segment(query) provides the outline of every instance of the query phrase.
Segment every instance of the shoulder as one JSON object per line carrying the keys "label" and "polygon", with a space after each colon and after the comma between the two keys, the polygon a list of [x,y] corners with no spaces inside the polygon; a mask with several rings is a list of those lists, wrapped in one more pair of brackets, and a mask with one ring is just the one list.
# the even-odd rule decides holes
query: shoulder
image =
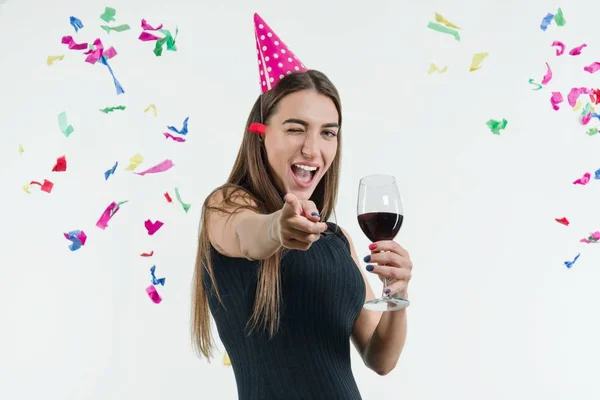
{"label": "shoulder", "polygon": [[245,188],[244,187],[232,184],[225,184],[214,189],[206,198],[205,205],[208,209],[215,208],[226,208],[229,206],[245,206],[254,208],[258,208],[256,197]]}
{"label": "shoulder", "polygon": [[330,234],[335,235],[345,242],[348,247],[348,248],[352,253],[354,248],[352,240],[348,232],[340,226],[335,223],[331,222],[327,222],[328,228],[327,232]]}

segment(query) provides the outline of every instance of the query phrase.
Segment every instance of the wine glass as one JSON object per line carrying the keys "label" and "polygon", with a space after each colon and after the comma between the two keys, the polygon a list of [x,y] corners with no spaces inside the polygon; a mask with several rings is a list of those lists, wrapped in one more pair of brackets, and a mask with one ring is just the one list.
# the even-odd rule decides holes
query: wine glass
{"label": "wine glass", "polygon": [[[403,210],[395,178],[389,175],[378,174],[364,177],[360,180],[358,193],[357,212],[359,225],[365,235],[373,242],[384,240],[393,240],[398,233],[403,221]],[[366,302],[363,307],[375,311],[394,311],[406,308],[411,303],[406,299],[389,296],[384,294],[382,297]],[[384,287],[388,287],[388,282],[385,278]]]}

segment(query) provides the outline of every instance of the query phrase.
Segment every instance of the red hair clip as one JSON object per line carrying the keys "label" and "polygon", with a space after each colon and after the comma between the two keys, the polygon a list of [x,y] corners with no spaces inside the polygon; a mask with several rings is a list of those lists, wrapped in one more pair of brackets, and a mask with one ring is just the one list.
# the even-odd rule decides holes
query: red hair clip
{"label": "red hair clip", "polygon": [[256,133],[262,135],[264,135],[266,131],[266,125],[259,123],[254,122],[256,123],[251,123],[248,130],[250,131],[248,132]]}

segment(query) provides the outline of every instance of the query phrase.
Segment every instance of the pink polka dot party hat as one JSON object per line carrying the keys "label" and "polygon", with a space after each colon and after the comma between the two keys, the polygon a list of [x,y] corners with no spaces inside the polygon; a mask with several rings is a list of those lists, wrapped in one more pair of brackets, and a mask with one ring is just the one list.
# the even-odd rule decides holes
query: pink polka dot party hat
{"label": "pink polka dot party hat", "polygon": [[284,76],[293,72],[308,70],[295,55],[256,12],[254,15],[254,23],[260,82],[262,93],[266,92],[275,86]]}

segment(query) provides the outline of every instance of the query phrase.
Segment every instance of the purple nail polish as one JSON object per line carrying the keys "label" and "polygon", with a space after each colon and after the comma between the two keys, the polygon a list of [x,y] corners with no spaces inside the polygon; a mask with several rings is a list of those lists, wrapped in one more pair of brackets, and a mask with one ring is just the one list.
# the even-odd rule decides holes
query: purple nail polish
{"label": "purple nail polish", "polygon": [[385,290],[385,292],[388,296],[389,295],[391,291],[392,290],[388,288],[388,289]]}

